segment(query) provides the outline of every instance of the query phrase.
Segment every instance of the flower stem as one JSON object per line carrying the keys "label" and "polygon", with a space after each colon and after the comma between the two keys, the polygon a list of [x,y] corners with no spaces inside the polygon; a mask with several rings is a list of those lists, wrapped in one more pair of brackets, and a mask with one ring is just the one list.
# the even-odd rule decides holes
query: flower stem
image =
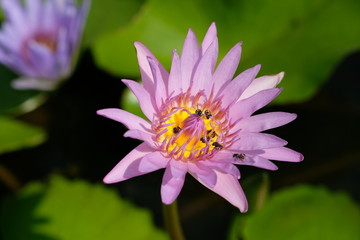
{"label": "flower stem", "polygon": [[175,240],[185,240],[180,223],[178,210],[176,201],[175,200],[172,204],[168,205],[163,204],[163,212],[165,224],[168,231],[170,235],[170,239]]}

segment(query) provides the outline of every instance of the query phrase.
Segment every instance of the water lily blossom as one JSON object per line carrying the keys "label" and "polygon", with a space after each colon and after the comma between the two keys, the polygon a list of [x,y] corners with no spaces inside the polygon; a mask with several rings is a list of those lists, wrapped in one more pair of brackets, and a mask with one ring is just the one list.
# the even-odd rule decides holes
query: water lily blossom
{"label": "water lily blossom", "polygon": [[183,186],[186,173],[190,174],[206,187],[220,195],[244,213],[248,207],[246,197],[239,183],[240,175],[237,165],[248,165],[276,171],[277,166],[269,160],[296,162],[303,160],[303,155],[286,147],[287,141],[263,131],[287,124],[296,118],[296,114],[281,112],[264,113],[252,116],[254,112],[268,104],[282,91],[276,87],[283,77],[284,73],[256,78],[260,65],[251,68],[234,77],[241,56],[241,42],[235,45],[215,68],[218,55],[218,42],[215,22],[208,30],[200,47],[194,33],[190,28],[184,43],[181,58],[174,49],[172,57],[172,64],[170,72],[166,71],[152,53],[140,42],[135,42],[142,80],[142,85],[133,80],[122,80],[131,90],[137,98],[141,108],[147,119],[143,119],[126,111],[114,108],[99,110],[98,114],[120,122],[129,129],[123,136],[143,140],[141,144],[124,157],[104,178],[104,183],[115,183],[160,169],[165,168],[161,188],[162,203],[170,204],[177,198]]}
{"label": "water lily blossom", "polygon": [[25,0],[24,4],[18,0],[1,0],[1,6],[5,14],[6,20],[3,24],[0,33],[0,62],[8,67],[21,76],[12,83],[15,88],[22,89],[36,89],[49,90],[54,88],[63,79],[67,77],[71,73],[74,61],[76,57],[86,18],[88,13],[90,2],[89,0],[84,0],[79,7],[74,0]]}

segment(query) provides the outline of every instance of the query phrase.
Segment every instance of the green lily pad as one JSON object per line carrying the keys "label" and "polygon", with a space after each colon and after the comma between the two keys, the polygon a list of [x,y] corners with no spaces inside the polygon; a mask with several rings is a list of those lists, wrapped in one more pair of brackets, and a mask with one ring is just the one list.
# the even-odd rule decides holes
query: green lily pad
{"label": "green lily pad", "polygon": [[55,239],[70,240],[77,240],[82,239],[91,240],[134,239],[132,240],[153,239],[167,239],[167,235],[152,225],[151,215],[149,211],[137,207],[127,201],[120,198],[114,190],[107,189],[103,184],[91,184],[81,180],[71,181],[67,180],[59,176],[53,176],[48,185],[37,182],[32,183],[25,187],[18,195],[8,198],[3,205],[1,217],[1,232],[4,240],[12,239],[43,240],[51,240]]}
{"label": "green lily pad", "polygon": [[112,31],[116,30],[123,26],[130,21],[133,16],[139,9],[144,0],[94,0],[91,2],[91,6],[84,32],[84,40],[86,44],[91,44],[96,37],[100,34],[105,32]]}
{"label": "green lily pad", "polygon": [[5,116],[0,116],[0,124],[1,128],[0,133],[0,154],[2,153],[16,150],[37,145],[41,143],[45,140],[45,133],[42,129],[13,119]]}
{"label": "green lily pad", "polygon": [[265,239],[270,240],[274,239],[279,240],[283,239],[290,240],[301,240],[305,239],[310,240],[316,240],[320,239],[335,240],[341,239],[346,240],[360,239],[360,208],[344,193],[334,193],[329,191],[324,188],[308,186],[303,185],[291,188],[275,193],[264,206],[261,210],[247,217],[243,234],[245,240],[261,240]]}
{"label": "green lily pad", "polygon": [[286,73],[282,85],[285,89],[276,101],[281,102],[293,102],[305,100],[314,95],[321,85],[325,82],[340,60],[350,53],[360,48],[360,33],[354,26],[360,26],[360,1],[354,0],[335,0],[331,1],[321,0],[291,1],[249,0],[235,1],[215,0],[210,3],[205,0],[185,0],[176,2],[157,0],[148,0],[128,27],[119,30],[106,32],[97,38],[93,45],[93,51],[97,64],[110,73],[121,76],[131,76],[135,78],[139,75],[139,71],[133,47],[133,41],[141,41],[154,53],[167,69],[169,69],[172,49],[180,50],[188,28],[194,28],[200,41],[212,21],[217,23],[220,46],[220,57],[224,56],[227,51],[238,41],[243,41],[243,54],[239,70],[243,70],[261,62],[262,68],[260,75],[277,73],[282,71]]}

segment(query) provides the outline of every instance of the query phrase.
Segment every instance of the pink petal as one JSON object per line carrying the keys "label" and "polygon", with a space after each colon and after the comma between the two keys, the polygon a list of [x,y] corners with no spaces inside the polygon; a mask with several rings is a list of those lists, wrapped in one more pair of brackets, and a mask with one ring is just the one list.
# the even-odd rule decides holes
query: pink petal
{"label": "pink petal", "polygon": [[255,67],[248,69],[244,71],[240,74],[225,87],[223,91],[220,91],[220,94],[223,95],[222,100],[223,106],[226,107],[233,103],[237,101],[243,92],[249,85],[254,79],[258,73],[260,69],[261,65],[256,65]]}
{"label": "pink petal", "polygon": [[[211,168],[221,172],[224,173],[230,174],[237,178],[238,179],[240,179],[240,172],[236,166],[235,167],[233,163],[233,159],[232,155],[234,154],[231,154],[231,157],[226,159],[223,159],[215,161],[210,161],[212,160],[207,161],[206,165]],[[231,163],[230,161],[231,159]],[[224,161],[221,161],[222,160]]]}
{"label": "pink petal", "polygon": [[190,163],[188,164],[189,172],[194,178],[199,179],[205,184],[210,187],[214,187],[216,183],[217,179],[217,176],[214,171],[210,168],[203,164],[197,163]]}
{"label": "pink petal", "polygon": [[148,91],[145,90],[145,88],[135,81],[131,80],[127,80],[123,79],[122,81],[127,85],[137,98],[139,102],[140,107],[145,115],[149,120],[153,120],[153,116],[155,112],[155,109],[150,95]]}
{"label": "pink petal", "polygon": [[152,78],[152,74],[151,69],[149,65],[148,60],[147,58],[150,57],[159,65],[160,71],[163,76],[164,79],[168,79],[168,73],[159,62],[156,58],[143,44],[139,42],[135,42],[134,44],[137,51],[137,55],[138,61],[140,67],[142,82],[146,90],[151,93],[154,89],[154,79]]}
{"label": "pink petal", "polygon": [[163,78],[160,71],[159,66],[152,58],[148,57],[149,65],[150,65],[154,81],[154,95],[153,97],[155,98],[157,106],[161,106],[162,102],[167,98],[167,86],[166,86]]}
{"label": "pink petal", "polygon": [[103,180],[107,184],[119,182],[136,176],[142,175],[148,173],[146,172],[139,171],[139,164],[142,158],[148,154],[149,154],[155,151],[153,148],[149,147],[146,143],[142,143],[125,156],[105,177]]}
{"label": "pink petal", "polygon": [[137,129],[133,129],[131,130],[127,130],[129,131],[125,132],[124,137],[129,137],[134,139],[138,139],[143,141],[147,143],[147,144],[153,148],[155,148],[157,147],[154,142],[153,137],[154,135]]}
{"label": "pink petal", "polygon": [[174,94],[172,95],[176,95],[181,92],[182,88],[184,91],[182,84],[182,80],[180,59],[175,49],[173,52],[173,54],[171,68],[168,84],[168,91],[169,95]]}
{"label": "pink petal", "polygon": [[190,83],[193,72],[200,56],[200,51],[199,49],[197,40],[195,35],[191,28],[190,30],[189,28],[188,34],[185,40],[182,52],[181,61],[182,83],[183,91],[185,91],[190,87]]}
{"label": "pink petal", "polygon": [[287,144],[288,143],[284,140],[276,136],[271,134],[261,133],[254,133],[240,132],[238,135],[239,139],[233,143],[230,147],[231,151],[252,150],[265,149],[270,148],[274,148],[281,147]]}
{"label": "pink petal", "polygon": [[265,113],[256,115],[246,118],[243,119],[236,124],[232,129],[233,133],[234,132],[240,129],[243,131],[248,132],[259,132],[274,128],[285,125],[286,124],[296,119],[297,115],[292,113],[280,112],[268,112],[270,113]]}
{"label": "pink petal", "polygon": [[182,188],[184,183],[185,177],[187,171],[182,168],[178,168],[171,163],[177,162],[179,161],[173,160],[169,162],[168,166],[165,171],[161,187],[161,192],[162,202],[165,204],[170,204],[176,199],[180,192]]}
{"label": "pink petal", "polygon": [[169,161],[169,159],[164,157],[159,151],[155,151],[157,152],[150,153],[143,157],[139,165],[139,171],[144,172],[150,172],[155,171],[159,169],[164,168],[166,167]]}
{"label": "pink petal", "polygon": [[98,109],[97,114],[108,118],[122,123],[123,124],[129,129],[134,129],[145,130],[150,131],[151,127],[151,124],[147,121],[133,114],[128,112],[121,109],[112,108],[99,110]]}
{"label": "pink petal", "polygon": [[241,100],[249,97],[263,90],[268,89],[274,88],[279,84],[282,79],[284,75],[284,72],[282,72],[276,75],[263,76],[254,80],[250,85],[244,92],[241,96],[239,100]]}
{"label": "pink petal", "polygon": [[11,22],[12,28],[17,32],[20,34],[22,33],[27,34],[27,29],[24,25],[27,23],[26,12],[22,4],[17,0],[2,0],[1,2],[1,6],[6,16]]}
{"label": "pink petal", "polygon": [[38,26],[39,22],[40,20],[41,22],[41,17],[42,2],[39,0],[35,0],[33,1],[26,1],[26,5],[28,17],[28,21],[27,23],[33,27],[34,27]]}
{"label": "pink petal", "polygon": [[278,168],[275,164],[270,161],[269,160],[259,156],[249,156],[247,154],[244,160],[240,160],[235,164],[241,165],[245,165],[252,166],[269,170],[277,170]]}
{"label": "pink petal", "polygon": [[215,154],[211,159],[211,161],[221,162],[232,163],[233,161],[233,154],[235,154],[231,151],[223,149],[223,150]]}
{"label": "pink petal", "polygon": [[198,179],[200,183],[201,183],[206,187],[223,197],[233,205],[237,207],[238,207],[241,212],[246,212],[248,208],[248,205],[246,197],[243,191],[237,178],[229,174],[224,173],[214,170],[217,175],[217,181],[215,186],[214,187],[210,187],[202,182],[200,179]]}
{"label": "pink petal", "polygon": [[211,86],[210,85],[215,65],[217,60],[218,48],[217,41],[214,41],[207,50],[205,54],[201,58],[191,83],[191,92],[194,94],[202,90],[207,90],[204,92],[208,92]]}
{"label": "pink petal", "polygon": [[222,60],[216,69],[213,76],[212,80],[214,87],[214,93],[217,94],[220,89],[227,83],[232,79],[238,67],[239,61],[240,61],[241,51],[241,44],[243,43],[238,43],[230,50]]}
{"label": "pink petal", "polygon": [[275,148],[263,149],[264,152],[259,154],[258,155],[268,159],[275,160],[291,162],[299,162],[303,160],[304,158],[304,156],[300,153],[288,148],[284,147],[278,147],[280,148]]}
{"label": "pink petal", "polygon": [[230,108],[229,114],[230,118],[234,122],[239,119],[244,118],[245,118],[251,115],[256,111],[263,107],[273,100],[275,97],[279,95],[282,89],[279,89],[275,88],[273,89],[269,89],[261,91],[250,97],[239,101]]}
{"label": "pink petal", "polygon": [[201,52],[203,56],[211,44],[215,41],[217,42],[217,31],[215,22],[213,22],[210,26],[205,36],[201,46]]}

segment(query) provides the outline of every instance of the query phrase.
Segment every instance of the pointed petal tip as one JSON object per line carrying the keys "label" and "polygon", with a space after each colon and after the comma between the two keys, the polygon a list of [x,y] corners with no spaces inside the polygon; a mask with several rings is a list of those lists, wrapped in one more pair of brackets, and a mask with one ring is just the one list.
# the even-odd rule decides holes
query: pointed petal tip
{"label": "pointed petal tip", "polygon": [[283,71],[278,74],[278,75],[281,80],[284,76],[285,74],[285,71],[284,73]]}
{"label": "pointed petal tip", "polygon": [[168,205],[172,204],[176,199],[168,198],[162,198],[162,202],[163,204]]}
{"label": "pointed petal tip", "polygon": [[241,50],[243,42],[239,42],[235,44],[233,48],[235,49],[238,48]]}
{"label": "pointed petal tip", "polygon": [[282,80],[284,76],[285,72],[281,72],[276,75],[277,77],[276,85],[275,86],[279,84]]}
{"label": "pointed petal tip", "polygon": [[111,171],[107,173],[105,177],[103,179],[103,183],[108,184],[112,184],[123,181],[124,179],[119,178],[119,176],[118,172],[114,171],[114,169],[111,170]]}
{"label": "pointed petal tip", "polygon": [[191,43],[189,42],[193,42],[197,43],[197,41],[198,41],[195,33],[192,28],[189,28],[184,43],[182,52],[183,50],[184,52],[184,49],[185,45]]}
{"label": "pointed petal tip", "polygon": [[96,111],[97,116],[98,115],[112,119],[115,118],[113,117],[119,115],[119,112],[123,111],[123,110],[116,108],[104,108],[106,109],[101,109]]}
{"label": "pointed petal tip", "polygon": [[278,170],[278,166],[276,166],[275,163],[273,167],[266,169],[272,171],[277,171]]}
{"label": "pointed petal tip", "polygon": [[110,175],[110,173],[106,175],[103,179],[103,183],[108,184],[112,184],[117,182],[118,181],[114,181],[113,177],[108,175]]}
{"label": "pointed petal tip", "polygon": [[125,137],[131,137],[132,136],[130,130],[126,131],[123,135]]}
{"label": "pointed petal tip", "polygon": [[195,33],[193,29],[191,28],[188,29],[187,37],[194,36],[195,36]]}
{"label": "pointed petal tip", "polygon": [[144,56],[149,56],[147,55],[151,54],[150,50],[142,43],[138,41],[135,41],[134,44],[137,54],[141,56],[143,55]]}
{"label": "pointed petal tip", "polygon": [[96,114],[99,115],[103,116],[103,109],[99,110],[98,111],[97,109]]}
{"label": "pointed petal tip", "polygon": [[97,110],[96,113],[98,115],[105,116],[105,114],[108,109],[99,109],[101,110]]}
{"label": "pointed petal tip", "polygon": [[300,162],[304,160],[304,155],[300,153],[299,154],[299,158],[297,162]]}
{"label": "pointed petal tip", "polygon": [[184,181],[183,180],[175,179],[170,179],[170,182],[165,184],[163,183],[162,182],[161,189],[161,198],[163,203],[167,205],[168,205],[174,202],[180,193],[181,190],[184,183]]}
{"label": "pointed petal tip", "polygon": [[245,207],[247,208],[240,209],[239,207],[239,209],[241,213],[246,213],[248,210],[248,206]]}
{"label": "pointed petal tip", "polygon": [[134,81],[135,80],[127,79],[121,79],[120,81],[126,85],[128,82]]}
{"label": "pointed petal tip", "polygon": [[296,119],[297,118],[297,114],[295,113],[289,113],[289,116],[291,116],[291,120],[288,121],[290,122]]}
{"label": "pointed petal tip", "polygon": [[135,49],[137,54],[139,54],[140,51],[141,53],[141,49],[145,47],[141,42],[137,41],[135,41],[134,44]]}
{"label": "pointed petal tip", "polygon": [[237,55],[238,53],[240,57],[242,50],[242,42],[239,42],[233,46],[228,53],[232,51],[236,52]]}
{"label": "pointed petal tip", "polygon": [[217,29],[216,24],[217,23],[213,22],[210,24],[209,31],[210,29],[215,31],[215,33]]}
{"label": "pointed petal tip", "polygon": [[144,46],[141,42],[137,41],[136,42],[135,40],[134,45],[136,48],[138,47],[140,47]]}
{"label": "pointed petal tip", "polygon": [[241,213],[246,213],[248,210],[248,202],[246,198],[246,195],[244,200],[245,201],[240,204],[242,205],[233,205],[235,206],[239,209]]}

